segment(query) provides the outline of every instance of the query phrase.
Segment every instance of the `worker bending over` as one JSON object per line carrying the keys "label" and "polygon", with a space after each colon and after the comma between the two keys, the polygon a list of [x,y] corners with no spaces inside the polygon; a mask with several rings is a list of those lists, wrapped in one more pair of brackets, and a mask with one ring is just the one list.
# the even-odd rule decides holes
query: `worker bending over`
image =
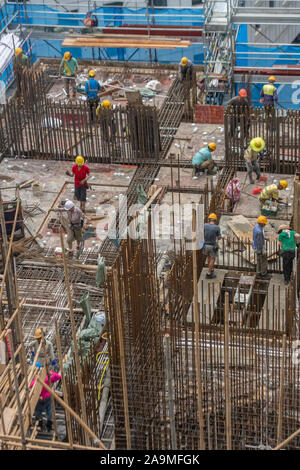
{"label": "worker bending over", "polygon": [[181,82],[190,81],[192,80],[193,72],[193,66],[192,61],[190,61],[187,57],[183,57],[180,62],[178,70],[178,77]]}
{"label": "worker bending over", "polygon": [[216,143],[212,142],[208,144],[208,147],[203,148],[198,151],[194,156],[192,160],[193,168],[193,176],[196,177],[198,173],[207,170],[207,174],[215,174],[213,170],[215,164],[212,158],[212,154],[216,149]]}
{"label": "worker bending over", "polygon": [[85,86],[85,92],[87,96],[87,101],[89,105],[90,109],[90,114],[91,120],[93,123],[94,119],[94,116],[95,110],[97,107],[100,99],[99,94],[102,88],[100,84],[95,78],[95,71],[90,69],[89,74],[89,79],[86,81]]}
{"label": "worker bending over", "polygon": [[[52,413],[51,394],[47,391],[45,387],[43,387],[40,394],[34,413],[35,419],[38,423],[40,429],[42,432],[44,428],[43,417],[43,412],[45,412],[47,420],[46,424],[46,428],[49,433],[52,429]],[[51,384],[61,380],[61,375],[49,369],[49,373]],[[49,380],[47,375],[44,382],[49,386]],[[35,377],[30,386],[31,389],[36,381]]]}
{"label": "worker bending over", "polygon": [[279,233],[278,239],[280,244],[283,260],[283,267],[284,281],[286,285],[289,284],[291,277],[293,266],[293,261],[295,257],[297,250],[297,244],[300,240],[300,234],[296,233],[295,231],[290,229],[289,225],[280,225],[278,231],[278,235]]}
{"label": "worker bending over", "polygon": [[220,228],[216,225],[217,223],[217,217],[215,213],[211,213],[208,218],[208,223],[204,223],[204,253],[207,257],[208,263],[208,273],[206,274],[206,278],[209,279],[215,278],[214,269],[215,260],[217,256],[218,252],[218,245],[217,240],[221,238]]}
{"label": "worker bending over", "polygon": [[[246,138],[248,137],[250,124],[250,111],[249,104],[247,98],[247,93],[245,89],[240,89],[238,95],[238,96],[232,98],[227,104],[227,109],[232,111],[233,115],[230,118],[230,133],[233,137],[235,133],[238,126],[240,126],[240,131],[243,129],[243,137]],[[242,123],[242,129],[241,128]]]}
{"label": "worker bending over", "polygon": [[17,65],[18,65],[22,67],[28,67],[29,65],[29,60],[28,56],[24,54],[21,48],[16,48],[15,51],[15,58]]}
{"label": "worker bending over", "polygon": [[249,178],[250,184],[254,184],[252,173],[255,172],[257,177],[257,181],[259,179],[261,174],[258,162],[258,158],[259,154],[265,147],[265,143],[263,139],[259,137],[256,137],[250,141],[250,145],[249,146],[245,152],[244,157],[246,164],[247,171]]}
{"label": "worker bending over", "polygon": [[86,197],[88,186],[87,182],[90,176],[90,171],[87,165],[84,164],[84,158],[81,156],[77,156],[75,160],[75,164],[72,168],[72,175],[69,171],[65,171],[68,176],[75,176],[75,193],[74,195],[76,200],[80,201],[80,207],[83,212],[85,212]]}
{"label": "worker bending over", "polygon": [[[34,341],[32,341],[29,345],[29,349],[31,353],[31,363],[32,363],[35,356],[39,347],[44,334],[43,330],[44,329],[40,328],[35,331],[34,336]],[[45,338],[45,343],[47,359],[49,360],[54,367],[57,367],[58,365],[55,360],[54,356],[54,352],[52,342],[46,339]],[[37,361],[38,368],[39,367],[46,364],[45,363],[44,348],[42,347],[39,354]]]}
{"label": "worker bending over", "polygon": [[62,74],[63,73],[65,81],[65,90],[67,94],[67,97],[70,98],[70,94],[69,90],[70,82],[71,80],[72,91],[73,95],[71,96],[76,99],[76,91],[77,93],[76,84],[76,79],[78,68],[78,64],[76,59],[71,56],[73,55],[69,52],[65,52],[64,56],[60,64],[59,71],[60,78]]}
{"label": "worker bending over", "polygon": [[274,184],[267,186],[260,192],[259,197],[259,201],[261,205],[261,208],[266,202],[266,201],[270,200],[278,202],[282,201],[282,197],[281,199],[279,196],[278,190],[284,190],[286,189],[288,185],[287,181],[283,180],[281,180],[278,184]]}
{"label": "worker bending over", "polygon": [[80,246],[82,239],[82,233],[84,221],[84,215],[80,209],[74,205],[73,201],[67,200],[65,203],[64,208],[67,214],[67,225],[62,224],[66,230],[67,233],[68,255],[71,259],[73,256],[73,242],[76,241],[77,245],[77,258],[79,255]]}
{"label": "worker bending over", "polygon": [[253,248],[256,255],[257,262],[256,265],[256,271],[257,275],[263,277],[267,275],[267,266],[266,243],[265,239],[264,230],[265,227],[268,223],[266,216],[261,216],[257,218],[257,222],[253,230]]}

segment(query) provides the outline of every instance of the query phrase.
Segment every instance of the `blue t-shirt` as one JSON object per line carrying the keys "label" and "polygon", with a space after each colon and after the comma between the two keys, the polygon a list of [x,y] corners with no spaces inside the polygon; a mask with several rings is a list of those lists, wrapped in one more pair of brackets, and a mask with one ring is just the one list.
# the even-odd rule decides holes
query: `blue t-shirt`
{"label": "blue t-shirt", "polygon": [[101,86],[99,82],[93,78],[90,78],[85,84],[85,93],[87,94],[88,98],[96,98],[98,95],[98,91],[102,90],[101,89]]}
{"label": "blue t-shirt", "polygon": [[198,150],[200,151],[196,153],[192,160],[192,164],[195,165],[199,165],[204,162],[208,160],[211,160],[212,158],[211,152],[208,147]]}

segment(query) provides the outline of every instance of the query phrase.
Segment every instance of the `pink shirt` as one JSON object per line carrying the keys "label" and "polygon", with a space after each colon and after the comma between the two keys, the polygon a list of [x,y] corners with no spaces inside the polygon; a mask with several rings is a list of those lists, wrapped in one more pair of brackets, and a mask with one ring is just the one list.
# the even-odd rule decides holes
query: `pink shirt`
{"label": "pink shirt", "polygon": [[[51,377],[50,376],[51,383],[55,383],[55,382],[60,380],[61,379],[61,375],[55,372],[50,370],[49,373]],[[40,398],[44,399],[48,398],[51,395],[46,388],[43,387],[41,391]],[[48,385],[49,384],[48,377],[47,375],[44,382]],[[30,388],[32,388],[36,380],[36,377],[32,382],[30,386]]]}

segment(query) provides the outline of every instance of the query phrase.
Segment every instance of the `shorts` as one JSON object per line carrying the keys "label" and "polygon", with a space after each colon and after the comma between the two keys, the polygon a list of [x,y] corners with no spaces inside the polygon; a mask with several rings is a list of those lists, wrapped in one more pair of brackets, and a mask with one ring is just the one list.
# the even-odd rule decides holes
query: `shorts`
{"label": "shorts", "polygon": [[204,247],[204,255],[209,256],[212,258],[216,258],[218,254],[218,246],[206,244]]}
{"label": "shorts", "polygon": [[80,227],[79,227],[75,229],[70,227],[70,230],[68,230],[68,234],[67,241],[69,243],[73,243],[75,239],[79,244],[82,240],[82,231]]}
{"label": "shorts", "polygon": [[78,201],[85,202],[86,202],[86,195],[88,186],[76,187],[75,185],[75,197]]}

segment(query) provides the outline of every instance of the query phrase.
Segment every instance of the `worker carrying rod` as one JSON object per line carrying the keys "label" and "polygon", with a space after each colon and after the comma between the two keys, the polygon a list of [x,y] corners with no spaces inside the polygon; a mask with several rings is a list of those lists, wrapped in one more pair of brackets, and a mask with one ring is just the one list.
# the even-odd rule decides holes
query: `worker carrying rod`
{"label": "worker carrying rod", "polygon": [[70,82],[71,80],[72,91],[73,95],[72,96],[75,100],[77,91],[76,86],[76,79],[78,68],[78,64],[76,59],[71,56],[73,55],[69,52],[65,52],[64,56],[60,64],[59,71],[59,76],[61,77],[63,72],[65,84],[65,90],[68,98],[70,98],[70,91],[69,93]]}
{"label": "worker carrying rod", "polygon": [[100,93],[102,88],[100,84],[95,78],[95,71],[90,69],[89,74],[89,79],[86,81],[85,86],[85,92],[87,96],[87,101],[90,108],[90,112],[91,122],[93,122],[96,109],[100,100],[99,93]]}
{"label": "worker carrying rod", "polygon": [[192,61],[187,58],[188,57],[183,57],[180,62],[179,64],[178,73],[178,77],[181,82],[191,81],[192,80],[193,72],[193,66]]}

